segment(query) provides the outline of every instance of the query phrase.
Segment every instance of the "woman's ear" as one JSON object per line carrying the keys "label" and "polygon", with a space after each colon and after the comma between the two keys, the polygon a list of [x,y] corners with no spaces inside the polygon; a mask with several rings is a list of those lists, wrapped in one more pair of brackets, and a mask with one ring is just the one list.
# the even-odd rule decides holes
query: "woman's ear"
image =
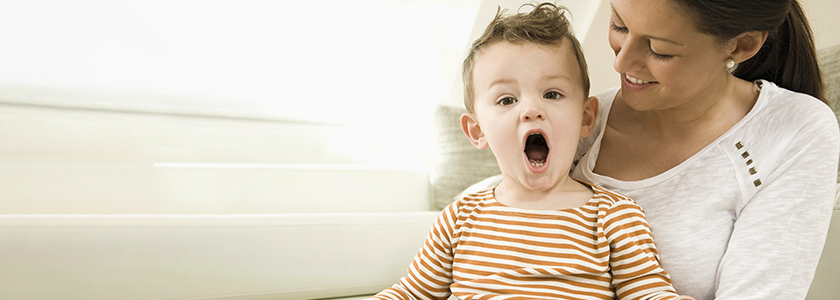
{"label": "woman's ear", "polygon": [[761,49],[769,34],[767,31],[747,31],[731,39],[727,44],[727,56],[738,64],[751,58]]}
{"label": "woman's ear", "polygon": [[595,123],[597,118],[599,105],[598,104],[598,99],[595,97],[590,97],[584,100],[583,113],[582,123],[580,136],[585,137],[589,136],[595,128]]}
{"label": "woman's ear", "polygon": [[464,133],[469,139],[473,146],[480,150],[482,150],[488,147],[488,144],[475,115],[471,113],[465,113],[461,115],[460,120],[461,126]]}

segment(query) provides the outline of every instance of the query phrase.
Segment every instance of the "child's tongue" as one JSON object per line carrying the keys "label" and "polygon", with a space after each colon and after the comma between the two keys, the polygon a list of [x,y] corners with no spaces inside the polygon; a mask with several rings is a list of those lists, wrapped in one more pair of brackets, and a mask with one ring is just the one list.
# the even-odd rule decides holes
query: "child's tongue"
{"label": "child's tongue", "polygon": [[548,150],[548,148],[544,146],[538,145],[528,145],[525,150],[526,154],[529,159],[529,160],[538,161],[545,161],[547,156]]}

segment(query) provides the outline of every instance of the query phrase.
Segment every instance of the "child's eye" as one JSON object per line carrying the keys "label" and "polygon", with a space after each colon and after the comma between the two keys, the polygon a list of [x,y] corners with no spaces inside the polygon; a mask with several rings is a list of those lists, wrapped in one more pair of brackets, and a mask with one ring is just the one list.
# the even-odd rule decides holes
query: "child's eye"
{"label": "child's eye", "polygon": [[506,97],[501,99],[497,102],[497,103],[503,106],[511,105],[516,103],[517,101],[515,98],[511,97]]}
{"label": "child's eye", "polygon": [[543,97],[546,99],[559,99],[563,97],[564,96],[560,93],[555,91],[550,91],[546,93],[545,93]]}

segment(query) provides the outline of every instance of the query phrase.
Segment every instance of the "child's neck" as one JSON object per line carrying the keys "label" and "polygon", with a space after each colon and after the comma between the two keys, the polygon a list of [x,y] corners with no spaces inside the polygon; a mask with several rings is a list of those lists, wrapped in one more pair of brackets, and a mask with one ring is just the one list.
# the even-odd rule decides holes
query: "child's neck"
{"label": "child's neck", "polygon": [[494,196],[497,201],[507,206],[523,209],[536,210],[557,210],[581,207],[589,201],[593,195],[591,188],[567,176],[561,180],[553,187],[544,191],[538,191],[532,190],[513,180],[505,179],[494,189]]}

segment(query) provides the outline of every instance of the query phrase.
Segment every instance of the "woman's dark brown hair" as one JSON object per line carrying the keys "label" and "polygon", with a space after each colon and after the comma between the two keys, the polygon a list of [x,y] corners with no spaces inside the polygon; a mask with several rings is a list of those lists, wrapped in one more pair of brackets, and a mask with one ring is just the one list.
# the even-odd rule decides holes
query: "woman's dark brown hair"
{"label": "woman's dark brown hair", "polygon": [[736,77],[750,81],[764,79],[773,82],[779,86],[797,92],[808,94],[826,102],[824,83],[818,63],[812,31],[802,8],[797,0],[674,0],[678,7],[683,9],[693,19],[695,24],[700,31],[717,37],[721,43],[748,31],[769,31],[768,37],[760,51],[753,57],[739,64],[733,73]]}

